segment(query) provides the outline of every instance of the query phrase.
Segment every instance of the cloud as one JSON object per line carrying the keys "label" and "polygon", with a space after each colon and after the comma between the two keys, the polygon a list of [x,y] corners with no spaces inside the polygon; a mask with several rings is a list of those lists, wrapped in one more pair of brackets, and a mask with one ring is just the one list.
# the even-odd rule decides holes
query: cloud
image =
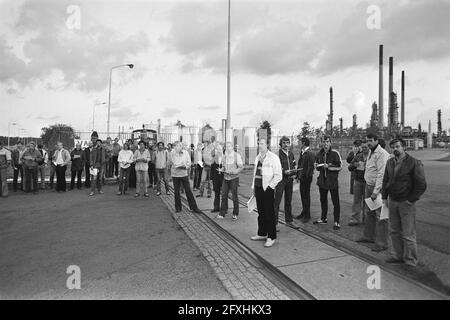
{"label": "cloud", "polygon": [[[402,61],[431,60],[442,59],[450,55],[450,45],[445,30],[450,30],[450,19],[446,16],[450,9],[450,1],[440,1],[416,0],[399,2],[378,1],[381,12],[381,30],[371,30],[367,28],[367,8],[371,3],[365,2],[342,1],[338,4],[316,5],[321,8],[311,15],[312,22],[306,19],[296,18],[304,13],[304,7],[314,6],[312,2],[298,3],[292,2],[272,3],[246,2],[233,4],[232,11],[231,44],[232,48],[231,71],[237,73],[248,73],[265,76],[303,72],[318,75],[324,75],[352,67],[377,65],[378,44],[385,44],[385,55],[393,55]],[[184,57],[183,72],[191,72],[196,69],[205,69],[223,73],[226,69],[226,2],[200,3],[182,3],[175,7],[169,18],[171,26],[168,36],[164,38],[168,51],[174,51]]]}
{"label": "cloud", "polygon": [[170,107],[166,108],[161,112],[161,116],[164,117],[171,118],[175,116],[175,115],[180,113],[181,111],[182,110],[175,108]]}
{"label": "cloud", "polygon": [[112,118],[116,118],[121,121],[119,122],[124,122],[136,119],[140,116],[139,112],[136,112],[134,107],[115,107],[111,106],[111,112],[110,114]]}
{"label": "cloud", "polygon": [[351,112],[352,113],[356,113],[367,106],[365,95],[360,91],[354,91],[351,96],[346,99],[342,104],[342,106],[346,107],[347,111]]}
{"label": "cloud", "polygon": [[276,87],[267,91],[269,92],[262,92],[261,95],[268,99],[270,99],[276,104],[291,104],[295,102],[307,100],[313,96],[317,93],[317,87],[310,87],[298,89],[287,87]]}
{"label": "cloud", "polygon": [[405,101],[405,104],[417,104],[421,106],[424,106],[425,105],[422,99],[418,97],[416,97]]}
{"label": "cloud", "polygon": [[217,110],[221,108],[220,106],[199,106],[201,107],[197,107],[197,109],[202,110],[206,110],[208,111],[213,110]]}
{"label": "cloud", "polygon": [[[81,29],[70,29],[66,27],[66,21],[68,17],[66,10],[71,3],[70,1],[55,1],[50,0],[34,1],[29,0],[20,5],[18,17],[11,32],[16,37],[27,37],[23,45],[23,54],[27,60],[27,64],[13,53],[12,48],[7,46],[5,40],[0,39],[0,67],[1,71],[0,82],[14,82],[23,87],[30,85],[35,81],[46,79],[57,71],[59,77],[51,80],[50,89],[58,89],[68,87],[75,87],[85,91],[94,91],[107,88],[109,70],[112,66],[129,62],[132,57],[149,48],[150,44],[147,35],[143,32],[128,36],[123,36],[116,30],[100,25],[96,21],[95,14],[81,6],[82,20]],[[123,76],[131,78],[130,72]],[[140,73],[134,73],[135,78]]]}
{"label": "cloud", "polygon": [[54,121],[55,121],[61,118],[60,116],[46,116],[40,115],[33,118],[36,120],[45,121],[47,122]]}
{"label": "cloud", "polygon": [[253,111],[241,111],[243,112],[239,112],[234,115],[238,116],[244,116],[249,115],[253,113]]}

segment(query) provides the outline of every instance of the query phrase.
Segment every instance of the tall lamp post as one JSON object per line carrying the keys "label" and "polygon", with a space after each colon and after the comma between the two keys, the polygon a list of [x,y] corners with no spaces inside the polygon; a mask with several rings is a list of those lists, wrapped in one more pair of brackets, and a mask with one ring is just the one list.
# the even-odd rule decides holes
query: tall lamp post
{"label": "tall lamp post", "polygon": [[95,129],[95,107],[98,105],[103,105],[107,104],[106,102],[102,102],[100,103],[95,103],[93,106],[93,111],[92,126],[92,131],[96,130]]}
{"label": "tall lamp post", "polygon": [[228,132],[231,126],[230,104],[230,19],[231,17],[230,12],[231,4],[231,0],[228,0],[228,32],[227,53],[227,115],[226,122],[225,137],[225,141],[227,141],[227,138]]}
{"label": "tall lamp post", "polygon": [[13,126],[18,124],[16,123],[14,123],[8,122],[8,150],[10,147],[10,126],[13,125]]}
{"label": "tall lamp post", "polygon": [[111,85],[112,73],[113,69],[120,68],[118,67],[128,66],[131,70],[134,66],[134,64],[124,64],[120,65],[114,66],[110,69],[109,83],[109,87],[108,104],[108,110],[107,129],[107,136],[109,136],[110,128],[110,110],[111,92]]}

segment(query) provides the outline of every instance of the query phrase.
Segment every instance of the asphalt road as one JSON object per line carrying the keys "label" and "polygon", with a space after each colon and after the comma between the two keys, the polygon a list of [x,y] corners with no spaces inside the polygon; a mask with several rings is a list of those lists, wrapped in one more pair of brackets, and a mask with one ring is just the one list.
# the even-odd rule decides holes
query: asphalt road
{"label": "asphalt road", "polygon": [[[116,186],[105,186],[105,195],[88,196],[88,190],[72,191],[62,194],[51,191],[46,191],[37,195],[12,192],[8,198],[0,199],[0,299],[212,299],[227,299],[231,298],[199,251],[174,220],[165,205],[152,192],[150,198],[135,199],[131,196],[115,196]],[[69,265],[79,266],[81,271],[81,289],[68,290],[66,283],[69,276],[66,272]]]}

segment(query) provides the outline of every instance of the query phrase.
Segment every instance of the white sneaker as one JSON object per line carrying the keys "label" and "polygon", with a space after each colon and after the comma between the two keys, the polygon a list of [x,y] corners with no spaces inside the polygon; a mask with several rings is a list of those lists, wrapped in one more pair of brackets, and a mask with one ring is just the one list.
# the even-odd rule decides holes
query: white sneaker
{"label": "white sneaker", "polygon": [[266,238],[268,237],[264,236],[255,235],[250,238],[250,239],[254,241],[259,241],[268,239]]}
{"label": "white sneaker", "polygon": [[216,216],[217,219],[224,219],[224,216],[223,216],[219,214],[219,215]]}
{"label": "white sneaker", "polygon": [[267,239],[264,245],[265,247],[269,247],[273,246],[273,245],[275,242],[275,240],[270,238],[267,238]]}

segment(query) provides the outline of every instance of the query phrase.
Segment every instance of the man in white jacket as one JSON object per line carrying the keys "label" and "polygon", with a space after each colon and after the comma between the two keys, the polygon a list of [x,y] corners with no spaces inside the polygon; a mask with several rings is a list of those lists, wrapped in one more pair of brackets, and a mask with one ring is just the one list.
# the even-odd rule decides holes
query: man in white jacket
{"label": "man in white jacket", "polygon": [[252,186],[253,193],[256,199],[258,214],[258,229],[257,234],[251,237],[251,240],[257,241],[260,240],[266,240],[264,247],[271,247],[275,243],[276,235],[276,218],[274,207],[274,200],[275,196],[274,191],[277,185],[282,179],[282,170],[279,157],[275,154],[268,150],[266,139],[260,139],[258,142],[260,152],[255,159],[255,165]]}

